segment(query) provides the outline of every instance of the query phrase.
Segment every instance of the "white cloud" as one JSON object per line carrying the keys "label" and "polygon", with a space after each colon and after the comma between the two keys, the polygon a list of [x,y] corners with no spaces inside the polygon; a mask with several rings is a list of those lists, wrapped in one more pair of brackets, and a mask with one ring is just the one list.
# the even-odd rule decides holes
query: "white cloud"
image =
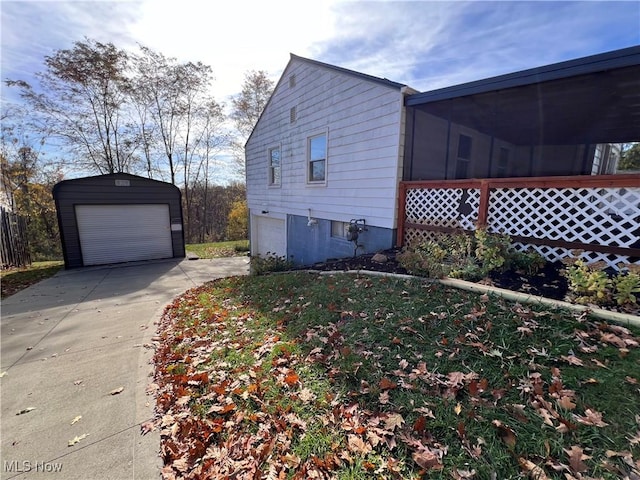
{"label": "white cloud", "polygon": [[330,10],[332,2],[326,1],[316,2],[312,5],[291,1],[259,2],[241,0],[236,2],[160,1],[149,0],[142,4],[140,17],[129,28],[131,35],[147,46],[164,54],[184,60],[197,60],[212,66],[216,79],[214,90],[221,100],[240,90],[244,74],[247,70],[264,70],[274,77],[279,75],[289,59],[289,53],[308,54],[314,41],[328,40],[333,34]]}

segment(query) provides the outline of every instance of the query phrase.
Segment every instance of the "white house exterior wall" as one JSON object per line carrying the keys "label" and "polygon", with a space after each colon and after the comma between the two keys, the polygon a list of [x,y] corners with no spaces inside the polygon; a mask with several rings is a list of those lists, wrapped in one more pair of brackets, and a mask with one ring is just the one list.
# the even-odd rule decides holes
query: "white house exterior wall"
{"label": "white house exterior wall", "polygon": [[[248,205],[253,214],[279,215],[284,214],[307,216],[310,208],[312,217],[348,222],[352,217],[365,218],[368,225],[391,229],[396,228],[396,201],[402,166],[403,95],[399,88],[384,85],[301,60],[293,59],[285,71],[255,130],[246,145]],[[327,132],[326,183],[321,185],[307,184],[307,137]],[[281,150],[281,186],[268,186],[268,150],[278,146]],[[296,107],[297,119],[290,124],[290,109]],[[291,75],[295,75],[295,86],[291,87],[288,80]]]}

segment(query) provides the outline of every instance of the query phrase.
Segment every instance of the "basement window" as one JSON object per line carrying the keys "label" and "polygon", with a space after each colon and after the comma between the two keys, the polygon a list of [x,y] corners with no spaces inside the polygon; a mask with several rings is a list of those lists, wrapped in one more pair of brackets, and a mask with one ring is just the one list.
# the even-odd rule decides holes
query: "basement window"
{"label": "basement window", "polygon": [[349,226],[349,222],[335,221],[331,221],[331,237],[346,240],[347,235]]}

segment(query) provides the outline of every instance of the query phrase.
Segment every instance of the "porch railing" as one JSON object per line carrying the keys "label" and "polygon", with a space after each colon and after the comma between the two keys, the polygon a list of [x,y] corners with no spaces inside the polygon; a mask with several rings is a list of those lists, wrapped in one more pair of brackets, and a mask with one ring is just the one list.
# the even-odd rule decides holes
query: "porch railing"
{"label": "porch railing", "polygon": [[409,245],[429,239],[440,233],[450,233],[485,228],[490,232],[510,235],[516,249],[534,249],[551,261],[574,255],[576,250],[583,250],[581,257],[588,263],[602,261],[616,269],[619,264],[640,263],[640,174],[620,175],[515,178],[432,181],[408,181],[400,183],[397,245]]}

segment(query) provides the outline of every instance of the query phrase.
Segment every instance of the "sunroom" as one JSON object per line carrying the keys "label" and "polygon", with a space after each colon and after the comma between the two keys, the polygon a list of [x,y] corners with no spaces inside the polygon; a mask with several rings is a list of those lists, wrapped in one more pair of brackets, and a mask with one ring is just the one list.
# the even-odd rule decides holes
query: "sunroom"
{"label": "sunroom", "polygon": [[436,232],[483,227],[493,232],[510,234],[518,248],[534,248],[552,261],[579,253],[588,262],[602,260],[612,267],[640,261],[640,175],[618,170],[621,150],[640,140],[640,46],[625,49],[406,97],[407,121],[403,176],[399,205],[398,244],[407,244],[426,238]]}

